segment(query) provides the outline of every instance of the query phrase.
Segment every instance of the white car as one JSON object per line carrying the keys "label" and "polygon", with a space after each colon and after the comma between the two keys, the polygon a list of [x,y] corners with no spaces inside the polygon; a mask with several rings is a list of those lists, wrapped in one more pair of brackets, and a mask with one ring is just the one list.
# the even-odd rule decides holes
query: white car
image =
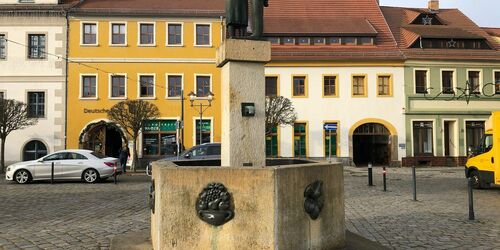
{"label": "white car", "polygon": [[24,184],[34,180],[51,180],[52,165],[54,165],[54,180],[60,180],[64,179],[73,180],[82,180],[88,183],[93,183],[99,180],[103,180],[116,174],[120,174],[122,170],[119,166],[119,162],[117,158],[107,157],[95,152],[88,150],[63,150],[48,155],[36,160],[16,163],[7,167],[6,175],[6,179],[10,181],[15,181],[20,184]]}

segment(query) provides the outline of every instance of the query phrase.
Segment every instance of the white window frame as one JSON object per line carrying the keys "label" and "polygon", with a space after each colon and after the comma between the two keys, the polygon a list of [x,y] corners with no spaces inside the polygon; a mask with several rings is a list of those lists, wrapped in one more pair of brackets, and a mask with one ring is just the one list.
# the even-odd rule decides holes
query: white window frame
{"label": "white window frame", "polygon": [[468,155],[467,134],[467,128],[466,126],[467,122],[474,121],[481,121],[485,123],[485,127],[488,119],[480,118],[466,118],[464,119],[463,120],[463,134],[464,134],[462,143],[463,147],[464,150],[463,155]]}
{"label": "white window frame", "polygon": [[[128,45],[128,23],[125,21],[113,21],[109,23],[109,46],[114,47],[124,47]],[[113,24],[124,24],[125,26],[125,37],[124,44],[113,44],[112,42],[113,28],[112,30]]]}
{"label": "white window frame", "polygon": [[168,83],[169,85],[168,78],[170,76],[180,76],[181,78],[181,89],[184,89],[184,74],[182,73],[166,73],[165,76],[165,89],[166,87],[165,99],[169,99],[178,100],[182,98],[182,96],[180,97],[172,97],[168,96]]}
{"label": "white window frame", "polygon": [[457,85],[457,73],[456,75],[457,70],[456,69],[448,68],[442,68],[441,70],[440,68],[440,73],[439,77],[440,81],[439,80],[440,86],[440,91],[442,94],[444,90],[443,87],[443,80],[442,75],[443,71],[452,71],[453,73],[453,78],[452,87],[454,92],[456,91]]}
{"label": "white window frame", "polygon": [[[200,76],[209,76],[210,78],[210,92],[214,93],[213,92],[213,78],[212,74],[194,74],[194,85],[193,87],[194,91],[193,91],[196,96],[197,96],[197,77]],[[205,100],[203,99],[208,99],[208,97],[196,97],[196,99]]]}
{"label": "white window frame", "polygon": [[[430,79],[431,75],[430,68],[414,68],[413,71],[413,94],[419,95],[424,93],[417,93],[416,90],[416,71],[426,71],[426,90],[429,90],[427,94],[430,94],[432,90],[428,89],[431,87],[430,84]],[[441,84],[440,82],[439,84]]]}
{"label": "white window frame", "polygon": [[[81,21],[80,24],[80,46],[90,46],[88,47],[98,46],[99,44],[99,22],[95,21]],[[94,44],[84,44],[83,42],[84,28],[84,24],[95,24],[96,26],[96,43]]]}
{"label": "white window frame", "polygon": [[[166,22],[166,42],[165,40],[166,46],[171,47],[183,47],[184,45],[184,23],[182,22]],[[169,24],[176,24],[181,25],[181,43],[179,44],[169,44],[168,39],[169,35],[168,30],[169,32],[168,26],[169,28]]]}
{"label": "white window frame", "polygon": [[411,119],[410,122],[411,132],[410,137],[411,135],[411,149],[412,147],[411,157],[415,157],[415,155],[414,150],[415,152],[414,145],[414,134],[413,123],[416,122],[432,122],[432,126],[433,132],[432,131],[433,137],[433,156],[435,156],[437,155],[437,151],[436,144],[437,146],[436,137],[436,120],[434,119]]}
{"label": "white window frame", "polygon": [[[99,78],[98,74],[94,73],[82,73],[80,74],[79,75],[79,99],[84,100],[97,100],[99,96]],[[96,96],[94,97],[83,97],[82,93],[83,87],[83,82],[82,80],[84,76],[95,76],[96,78]]]}
{"label": "white window frame", "polygon": [[467,82],[469,79],[469,72],[474,71],[478,71],[479,73],[479,94],[482,94],[483,84],[483,70],[481,69],[466,69],[466,74],[465,78]]}
{"label": "white window frame", "polygon": [[[128,82],[127,73],[114,73],[108,75],[108,98],[112,100],[126,100],[128,95],[128,88],[127,90]],[[114,76],[124,76],[125,78],[125,93],[124,97],[113,97],[112,94],[112,77]]]}
{"label": "white window frame", "polygon": [[452,118],[445,118],[441,119],[442,143],[442,154],[443,158],[445,156],[445,152],[444,127],[446,121],[450,121],[455,122],[454,127],[454,138],[453,142],[456,146],[454,147],[456,148],[452,155],[449,156],[452,157],[457,157],[461,154],[459,154],[460,149],[459,136],[459,124],[458,119]]}
{"label": "white window frame", "polygon": [[[150,100],[155,100],[156,98],[156,74],[154,73],[138,73],[137,76],[137,99]],[[141,97],[140,88],[140,84],[141,76],[153,76],[153,96],[151,97]]]}
{"label": "white window frame", "polygon": [[[138,22],[137,25],[137,46],[142,47],[155,47],[156,45],[156,22]],[[153,24],[153,44],[141,44],[141,39],[140,41],[141,33],[141,25],[143,24]]]}
{"label": "white window frame", "polygon": [[[197,145],[196,137],[199,132],[196,128],[197,120],[199,120],[200,116],[196,116],[198,117],[193,117],[193,129],[192,138],[193,146]],[[211,124],[210,141],[210,143],[213,143],[214,133],[213,135],[214,129],[213,117],[211,116],[206,116],[208,117],[202,116],[203,120],[210,120]]]}
{"label": "white window frame", "polygon": [[[193,40],[194,47],[212,47],[212,23],[193,23],[194,27],[194,42]],[[197,42],[197,25],[209,25],[209,44],[207,45],[199,45],[195,42]]]}

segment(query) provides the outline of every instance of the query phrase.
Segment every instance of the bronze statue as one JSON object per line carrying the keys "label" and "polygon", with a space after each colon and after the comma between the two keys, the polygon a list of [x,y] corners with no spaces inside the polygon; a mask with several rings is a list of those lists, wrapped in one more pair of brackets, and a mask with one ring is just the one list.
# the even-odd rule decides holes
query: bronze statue
{"label": "bronze statue", "polygon": [[263,17],[263,9],[268,6],[268,0],[252,0],[252,35],[247,38],[248,17],[248,0],[226,0],[226,18],[227,34],[229,38],[246,38],[253,39],[257,40],[262,39],[264,22]]}
{"label": "bronze statue", "polygon": [[226,0],[226,21],[228,36],[230,38],[241,37],[245,37],[248,24],[248,0]]}

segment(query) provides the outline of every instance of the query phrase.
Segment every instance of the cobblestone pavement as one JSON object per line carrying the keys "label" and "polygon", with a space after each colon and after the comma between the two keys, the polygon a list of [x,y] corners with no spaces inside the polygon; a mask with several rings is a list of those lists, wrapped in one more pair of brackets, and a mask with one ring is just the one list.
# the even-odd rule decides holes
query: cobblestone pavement
{"label": "cobblestone pavement", "polygon": [[46,182],[38,182],[26,185],[20,185],[0,179],[0,249],[108,249],[111,238],[119,234],[149,229],[149,212],[147,208],[148,176],[119,176],[117,185],[109,180],[103,183],[89,184],[78,182],[59,182],[53,185]]}
{"label": "cobblestone pavement", "polygon": [[393,249],[486,249],[500,249],[500,187],[484,190],[474,190],[474,197],[475,221],[468,221],[468,206],[467,185],[463,168],[417,168],[417,202],[412,201],[412,179],[411,168],[388,168],[387,192],[383,192],[382,168],[374,168],[374,187],[367,187],[367,168],[356,168],[346,167],[344,172],[345,182],[346,225],[347,229]]}

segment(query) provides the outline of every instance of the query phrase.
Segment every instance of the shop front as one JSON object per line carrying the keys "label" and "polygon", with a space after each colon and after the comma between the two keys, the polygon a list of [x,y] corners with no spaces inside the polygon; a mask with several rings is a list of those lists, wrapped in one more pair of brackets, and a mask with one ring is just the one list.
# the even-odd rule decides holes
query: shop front
{"label": "shop front", "polygon": [[142,154],[143,158],[154,159],[159,159],[157,158],[172,156],[177,154],[177,131],[176,126],[177,120],[146,120],[144,126],[142,136]]}

